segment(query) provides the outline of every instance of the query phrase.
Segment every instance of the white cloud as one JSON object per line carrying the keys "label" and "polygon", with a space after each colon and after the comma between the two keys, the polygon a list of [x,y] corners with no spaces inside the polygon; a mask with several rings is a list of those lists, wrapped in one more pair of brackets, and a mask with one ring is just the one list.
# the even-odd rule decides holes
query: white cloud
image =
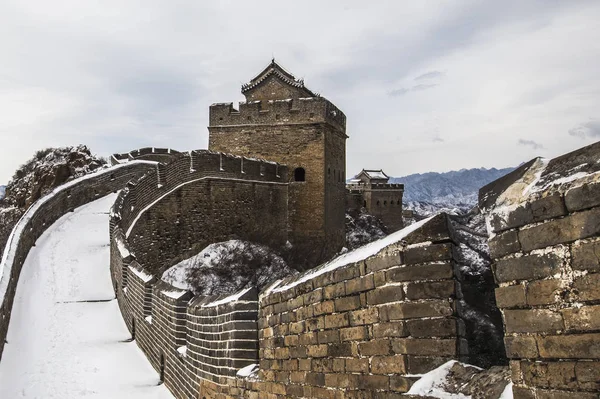
{"label": "white cloud", "polygon": [[[287,68],[306,80],[307,86],[335,102],[348,116],[348,174],[366,167],[381,167],[392,175],[467,167],[515,165],[536,155],[555,156],[597,139],[593,134],[574,134],[582,140],[568,140],[568,132],[599,116],[600,86],[595,67],[600,60],[599,26],[600,4],[595,1],[466,2],[414,2],[304,1],[301,6],[278,1],[163,2],[134,0],[96,1],[57,0],[52,2],[25,2],[14,0],[0,4],[0,46],[3,50],[0,77],[0,182],[7,181],[16,167],[41,147],[84,143],[103,155],[148,145],[169,146],[182,150],[207,147],[208,105],[213,102],[241,100],[240,84],[254,76],[274,56]],[[544,145],[544,154],[537,154],[535,146],[517,144],[521,137]]]}

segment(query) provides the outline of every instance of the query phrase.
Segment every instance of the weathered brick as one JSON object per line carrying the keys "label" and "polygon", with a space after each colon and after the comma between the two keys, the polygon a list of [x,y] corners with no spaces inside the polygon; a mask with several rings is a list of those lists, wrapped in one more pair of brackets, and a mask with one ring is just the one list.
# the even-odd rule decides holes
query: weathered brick
{"label": "weathered brick", "polygon": [[535,255],[522,256],[517,258],[503,259],[497,261],[494,268],[495,272],[496,281],[501,283],[516,280],[527,280],[540,279],[551,276],[557,273],[561,266],[563,261],[556,253],[549,253],[542,255],[537,254]]}
{"label": "weathered brick", "polygon": [[367,302],[370,306],[375,305],[387,303],[400,301],[404,299],[404,294],[402,286],[382,286],[384,287],[379,287],[367,293]]}
{"label": "weathered brick", "polygon": [[501,287],[496,288],[495,293],[496,303],[499,308],[508,308],[521,307],[526,305],[525,286],[521,284],[517,284],[517,285]]}
{"label": "weathered brick", "polygon": [[[414,382],[411,378],[401,376],[397,375],[391,375],[390,378],[390,390],[402,393],[405,393],[409,391]],[[401,396],[399,399],[405,398]]]}
{"label": "weathered brick", "polygon": [[576,363],[575,369],[575,373],[577,377],[577,381],[581,389],[593,390],[600,393],[600,362],[580,361]]}
{"label": "weathered brick", "polygon": [[323,292],[322,288],[318,288],[308,293],[304,294],[304,300],[303,298],[304,305],[307,305],[315,303],[322,301],[323,296]]}
{"label": "weathered brick", "polygon": [[600,183],[597,182],[593,183],[588,183],[568,190],[565,194],[565,201],[567,209],[571,212],[599,206],[600,204]]}
{"label": "weathered brick", "polygon": [[581,301],[592,301],[600,299],[600,273],[595,274],[590,274],[586,275],[576,278],[573,284],[573,288],[578,292],[578,296]]}
{"label": "weathered brick", "polygon": [[294,346],[298,345],[299,341],[299,339],[298,335],[289,335],[284,337],[284,345],[287,346]]}
{"label": "weathered brick", "polygon": [[390,340],[374,340],[358,344],[359,352],[362,356],[387,355],[390,354]]}
{"label": "weathered brick", "polygon": [[375,286],[374,281],[374,276],[372,274],[360,277],[359,277],[345,282],[345,294],[350,295],[356,293],[372,290]]}
{"label": "weathered brick", "polygon": [[314,307],[314,315],[317,316],[325,314],[333,313],[335,311],[334,302],[335,301],[329,300],[328,301],[320,302],[315,304]]}
{"label": "weathered brick", "polygon": [[490,223],[494,232],[497,232],[527,225],[533,223],[562,216],[567,213],[561,193],[557,193],[523,204],[512,211],[507,215],[501,215],[493,213],[490,218]]}
{"label": "weathered brick", "polygon": [[541,280],[532,282],[527,285],[527,303],[532,306],[553,304],[560,301],[560,295],[562,291],[561,281],[552,279],[550,280]]}
{"label": "weathered brick", "polygon": [[360,296],[354,295],[355,296],[344,297],[335,299],[335,308],[336,312],[341,312],[353,310],[358,309],[361,305],[360,300]]}
{"label": "weathered brick", "polygon": [[357,264],[350,264],[337,269],[334,272],[334,281],[337,282],[345,281],[360,276],[359,268]]}
{"label": "weathered brick", "polygon": [[339,282],[341,283],[334,284],[323,288],[323,297],[326,299],[332,299],[338,297],[344,296],[345,294],[345,283],[343,282]]}
{"label": "weathered brick", "polygon": [[369,358],[354,358],[352,359],[345,359],[345,366],[346,372],[359,373],[365,373],[369,371]]}
{"label": "weathered brick", "polygon": [[411,337],[443,337],[456,336],[458,332],[457,327],[457,320],[449,318],[429,318],[427,319],[412,319],[406,321],[406,326]]}
{"label": "weathered brick", "polygon": [[344,343],[338,343],[330,344],[328,347],[327,355],[334,358],[347,357],[353,357],[357,355],[355,347],[349,341]]}
{"label": "weathered brick", "polygon": [[349,320],[348,313],[343,313],[339,314],[335,314],[323,316],[325,317],[325,328],[329,329],[330,328],[336,328],[345,327],[349,326]]}
{"label": "weathered brick", "polygon": [[309,332],[307,333],[301,334],[297,337],[299,337],[299,344],[302,345],[313,345],[318,343],[317,334],[316,332]]}
{"label": "weathered brick", "polygon": [[371,373],[376,374],[400,374],[406,372],[405,358],[402,356],[374,356],[371,361]]}
{"label": "weathered brick", "polygon": [[442,244],[434,244],[427,246],[422,246],[410,248],[407,248],[404,253],[404,263],[408,265],[420,263],[448,260],[452,259],[453,252],[451,243],[446,243]]}
{"label": "weathered brick", "polygon": [[334,374],[325,374],[325,383],[327,387],[343,388],[348,389],[356,389],[358,386],[358,375],[354,374]]}
{"label": "weathered brick", "polygon": [[504,339],[507,357],[511,359],[520,358],[529,358],[533,359],[538,357],[539,355],[537,348],[537,343],[534,337],[531,336],[520,335],[516,336],[506,336]]}
{"label": "weathered brick", "polygon": [[[542,389],[537,389],[535,398],[538,399],[598,399],[598,395],[596,393],[579,391],[548,390]],[[520,399],[520,396],[515,395],[515,399]],[[529,396],[526,398],[529,399]]]}
{"label": "weathered brick", "polygon": [[420,302],[409,302],[384,305],[380,307],[380,322],[390,321],[414,318],[449,316],[453,314],[453,310],[452,307],[448,301],[438,300],[430,300],[432,301]]}
{"label": "weathered brick", "polygon": [[558,330],[562,330],[564,327],[562,316],[560,313],[545,309],[530,309],[508,310],[504,310],[505,329],[507,333],[522,333],[545,332],[552,332]]}
{"label": "weathered brick", "polygon": [[453,276],[453,269],[451,261],[443,261],[441,262],[437,262],[425,264],[404,266],[392,269],[386,272],[386,279],[390,282],[400,282],[424,280],[434,280],[451,279]]}
{"label": "weathered brick", "polygon": [[402,261],[399,254],[387,254],[385,255],[377,255],[370,257],[365,260],[366,267],[368,272],[374,272],[379,270],[386,269],[398,265],[402,263]]}
{"label": "weathered brick", "polygon": [[456,339],[433,339],[400,338],[392,340],[392,349],[394,353],[399,354],[417,355],[426,356],[455,356],[457,353],[457,343]]}
{"label": "weathered brick", "polygon": [[542,358],[587,359],[600,359],[600,334],[596,333],[577,335],[573,334],[552,336],[540,336],[536,337],[537,342],[540,355]]}
{"label": "weathered brick", "polygon": [[339,330],[340,337],[340,341],[344,342],[345,341],[359,341],[367,339],[368,335],[367,327],[362,326],[357,327],[343,328]]}
{"label": "weathered brick", "polygon": [[524,381],[526,385],[543,388],[550,388],[573,389],[578,388],[577,379],[575,373],[575,362],[530,362],[526,361],[521,363],[521,368]]}
{"label": "weathered brick", "polygon": [[327,355],[327,350],[328,346],[326,344],[323,344],[319,345],[309,345],[305,348],[307,348],[307,353],[309,357],[315,357],[315,358],[328,356]]}
{"label": "weathered brick", "polygon": [[521,248],[520,244],[518,240],[518,235],[516,230],[513,230],[500,233],[495,236],[488,241],[490,256],[495,259],[502,257],[506,255],[514,253],[519,252]]}
{"label": "weathered brick", "polygon": [[359,388],[369,390],[385,390],[389,389],[389,376],[371,375],[359,375]]}
{"label": "weathered brick", "polygon": [[417,356],[410,355],[406,356],[407,362],[407,372],[411,374],[421,374],[426,373],[440,366],[450,360],[452,359],[448,357],[428,356]]}
{"label": "weathered brick", "polygon": [[524,251],[528,252],[535,249],[542,248],[563,243],[567,243],[597,235],[600,233],[600,208],[593,208],[593,209],[569,215],[561,219],[557,219],[519,231],[519,240]]}
{"label": "weathered brick", "polygon": [[318,316],[320,317],[315,317],[307,320],[303,323],[305,323],[305,329],[308,331],[313,331],[325,328],[324,316]]}
{"label": "weathered brick", "polygon": [[407,286],[406,298],[411,300],[426,299],[445,299],[454,296],[455,292],[455,282],[452,280],[448,280],[444,281],[421,282],[409,283]]}
{"label": "weathered brick", "polygon": [[593,306],[585,306],[577,308],[569,308],[561,310],[564,319],[566,330],[600,330],[600,305],[595,305]]}
{"label": "weathered brick", "polygon": [[587,270],[590,272],[600,272],[600,241],[593,241],[586,243],[582,243],[578,245],[574,245],[572,249],[572,268],[578,270]]}
{"label": "weathered brick", "polygon": [[317,386],[324,386],[325,384],[325,375],[322,373],[318,373],[308,372],[306,376],[306,383],[310,385]]}
{"label": "weathered brick", "polygon": [[373,325],[373,334],[374,338],[399,337],[404,337],[408,335],[408,330],[405,325],[404,321],[398,321],[396,322],[380,323]]}
{"label": "weathered brick", "polygon": [[379,312],[378,308],[374,307],[353,311],[349,313],[349,317],[350,325],[354,326],[358,326],[368,324],[373,324],[379,320]]}
{"label": "weathered brick", "polygon": [[319,344],[330,343],[339,343],[340,341],[340,335],[339,330],[326,330],[322,331],[318,331],[317,333],[318,341]]}

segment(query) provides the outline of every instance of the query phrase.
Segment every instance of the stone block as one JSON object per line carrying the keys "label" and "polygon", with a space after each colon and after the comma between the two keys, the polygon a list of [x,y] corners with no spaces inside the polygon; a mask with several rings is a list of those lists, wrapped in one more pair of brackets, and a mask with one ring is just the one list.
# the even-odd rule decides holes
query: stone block
{"label": "stone block", "polygon": [[561,311],[563,315],[565,326],[567,330],[578,330],[582,331],[589,330],[600,330],[600,305],[596,305],[592,306],[587,306],[563,309]]}
{"label": "stone block", "polygon": [[600,208],[593,208],[593,209],[569,215],[561,219],[557,219],[528,228],[523,229],[519,231],[519,238],[523,251],[528,252],[535,249],[543,248],[563,243],[569,243],[578,240],[598,235],[600,232]]}
{"label": "stone block", "polygon": [[352,359],[345,359],[345,368],[346,372],[357,373],[368,373],[369,369],[369,358],[354,358]]}
{"label": "stone block", "polygon": [[327,355],[334,358],[347,357],[354,357],[358,354],[356,350],[356,346],[354,346],[349,341],[344,343],[336,343],[328,345]]}
{"label": "stone block", "polygon": [[402,264],[402,260],[398,252],[394,254],[377,255],[370,257],[365,260],[366,267],[366,271],[370,273],[376,271],[385,269]]}
{"label": "stone block", "polygon": [[599,206],[600,204],[600,183],[596,182],[594,183],[590,183],[568,190],[565,194],[565,201],[567,209],[571,212]]}
{"label": "stone block", "polygon": [[519,252],[521,248],[520,244],[518,240],[518,234],[516,230],[513,230],[500,233],[495,236],[488,241],[490,256],[494,259],[500,258],[506,255],[514,253]]}
{"label": "stone block", "polygon": [[490,219],[490,223],[494,232],[497,232],[523,226],[544,220],[551,219],[558,217],[563,216],[567,213],[563,198],[560,193],[555,193],[524,204],[511,211],[508,215],[504,216],[492,212]]}
{"label": "stone block", "polygon": [[349,313],[349,317],[350,325],[357,326],[376,323],[379,319],[379,309],[376,307],[370,307],[365,309],[353,311]]}
{"label": "stone block", "polygon": [[528,280],[541,279],[552,276],[558,272],[563,262],[563,260],[555,253],[538,254],[523,256],[515,258],[503,259],[497,261],[494,266],[495,272],[495,278],[498,283],[507,282],[515,280]]}
{"label": "stone block", "polygon": [[313,306],[314,310],[314,315],[316,316],[333,313],[335,310],[334,301],[330,300],[326,301],[317,303]]}
{"label": "stone block", "polygon": [[[414,382],[414,380],[410,378],[397,375],[392,375],[394,376],[390,376],[390,390],[402,393],[405,393],[409,391]],[[405,398],[402,395],[399,399]]]}
{"label": "stone block", "polygon": [[336,314],[328,315],[324,316],[324,324],[326,329],[345,327],[349,326],[349,313],[342,313],[340,314]]}
{"label": "stone block", "polygon": [[409,338],[398,338],[392,340],[392,349],[395,354],[402,354],[422,356],[457,356],[457,339],[431,339]]}
{"label": "stone block", "polygon": [[540,336],[536,337],[539,353],[542,358],[549,358],[553,359],[557,358],[570,359],[600,359],[600,333],[591,333],[589,334],[578,334],[556,335]]}
{"label": "stone block", "polygon": [[369,306],[383,304],[387,303],[400,301],[404,299],[404,294],[402,286],[382,286],[384,287],[379,287],[371,291],[367,292],[367,302]]}
{"label": "stone block", "polygon": [[327,387],[330,387],[346,389],[356,389],[358,386],[358,375],[354,374],[325,374],[325,383]]}
{"label": "stone block", "polygon": [[[363,326],[357,327],[343,328],[339,330],[340,337],[340,341],[344,342],[347,341],[365,341],[368,337],[368,332],[367,328]],[[333,330],[336,331],[338,330]]]}
{"label": "stone block", "polygon": [[335,312],[342,312],[354,310],[360,308],[361,305],[360,300],[360,296],[356,295],[340,298],[335,298]]}
{"label": "stone block", "polygon": [[537,348],[537,343],[534,337],[525,335],[517,335],[515,336],[506,336],[504,339],[507,357],[510,359],[527,358],[534,359],[538,357],[539,355]]}
{"label": "stone block", "polygon": [[444,337],[457,336],[458,332],[456,319],[448,318],[429,318],[425,319],[412,319],[406,321],[406,326],[411,337],[421,338],[428,337]]}
{"label": "stone block", "polygon": [[562,330],[564,327],[562,316],[560,313],[545,309],[529,309],[507,310],[509,309],[503,311],[504,315],[505,327],[507,333],[524,333],[547,332],[554,332],[558,330]]}
{"label": "stone block", "polygon": [[389,376],[373,375],[359,375],[359,388],[367,390],[389,390]]}
{"label": "stone block", "polygon": [[415,264],[439,261],[450,260],[452,259],[453,252],[452,243],[444,243],[442,244],[435,244],[410,248],[407,248],[404,253],[404,263],[408,265]]}
{"label": "stone block", "polygon": [[376,374],[402,374],[406,373],[405,356],[374,356],[371,360],[371,373]]}
{"label": "stone block", "polygon": [[451,261],[443,261],[441,262],[437,262],[425,264],[405,266],[388,270],[386,273],[386,278],[388,282],[403,282],[425,280],[434,280],[453,279],[453,269]]}
{"label": "stone block", "polygon": [[547,305],[555,303],[560,301],[560,295],[563,290],[561,286],[561,281],[553,279],[548,280],[542,280],[530,282],[527,286],[527,303],[532,306]]}
{"label": "stone block", "polygon": [[386,339],[377,339],[379,340],[374,340],[362,343],[359,343],[358,347],[360,355],[363,356],[389,355],[391,346],[390,345],[390,341]]}
{"label": "stone block", "polygon": [[373,326],[373,337],[376,338],[399,337],[404,337],[408,336],[408,330],[406,327],[405,322],[401,321],[395,321],[397,322],[378,323]]}
{"label": "stone block", "polygon": [[582,243],[577,245],[573,245],[572,250],[572,267],[576,270],[586,270],[590,272],[600,272],[600,241],[591,241],[593,242]]}
{"label": "stone block", "polygon": [[325,386],[325,375],[322,373],[318,373],[310,372],[306,374],[306,383],[313,386]]}
{"label": "stone block", "polygon": [[407,362],[407,373],[412,374],[423,374],[428,372],[440,366],[450,360],[452,359],[447,357],[431,356],[416,356],[410,355],[406,356]]}
{"label": "stone block", "polygon": [[339,283],[324,287],[323,292],[323,297],[326,299],[331,299],[339,297],[344,296],[346,292],[345,289],[345,282],[341,282]]}
{"label": "stone block", "polygon": [[573,289],[578,292],[578,296],[581,301],[591,301],[600,300],[600,273],[595,274],[590,274],[586,275],[576,278],[573,284]]}
{"label": "stone block", "polygon": [[448,280],[444,281],[418,282],[408,284],[407,287],[406,298],[411,300],[426,299],[445,299],[453,297],[455,293],[455,282],[452,280]]}
{"label": "stone block", "polygon": [[320,345],[309,345],[306,347],[307,351],[307,355],[310,357],[316,358],[325,357],[327,356],[328,347],[325,343]]}
{"label": "stone block", "polygon": [[576,363],[575,369],[575,373],[577,377],[577,381],[581,389],[590,390],[600,392],[600,362],[580,361]]}
{"label": "stone block", "polygon": [[373,274],[365,276],[359,277],[345,282],[345,294],[349,295],[362,292],[371,290],[375,287]]}
{"label": "stone block", "polygon": [[509,308],[522,307],[526,305],[525,285],[520,284],[511,286],[499,287],[495,289],[495,293],[496,303],[499,308]]}
{"label": "stone block", "polygon": [[418,302],[410,302],[390,304],[384,305],[380,307],[380,321],[384,322],[389,321],[417,318],[431,317],[448,316],[452,315],[454,312],[452,306],[448,301],[438,300],[430,300],[432,301]]}
{"label": "stone block", "polygon": [[525,361],[521,363],[523,379],[526,385],[543,388],[575,389],[578,388],[577,379],[575,372],[575,362],[531,362]]}
{"label": "stone block", "polygon": [[340,341],[340,331],[338,330],[326,330],[322,331],[318,331],[317,334],[318,343],[320,344],[331,343],[339,343]]}

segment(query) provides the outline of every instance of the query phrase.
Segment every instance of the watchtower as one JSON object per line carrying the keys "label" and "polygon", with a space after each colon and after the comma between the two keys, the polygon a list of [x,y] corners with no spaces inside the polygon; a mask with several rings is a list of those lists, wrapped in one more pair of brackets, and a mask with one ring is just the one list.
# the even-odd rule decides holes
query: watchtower
{"label": "watchtower", "polygon": [[345,244],[345,202],[346,116],[329,101],[305,87],[304,82],[285,70],[273,60],[269,65],[248,83],[242,86],[241,91],[247,102],[240,102],[239,109],[235,109],[232,103],[210,105],[209,130],[209,149],[249,157],[262,158],[288,165],[289,198],[288,207],[290,226],[289,237],[293,244],[307,243],[313,248],[320,248],[325,256],[335,253]]}
{"label": "watchtower", "polygon": [[382,221],[391,232],[401,229],[403,227],[402,208],[402,200],[404,188],[404,184],[395,184],[389,183],[389,176],[381,170],[371,170],[363,169],[360,173],[350,180],[347,186],[347,205],[348,209],[356,209],[365,208],[368,213],[377,217]]}

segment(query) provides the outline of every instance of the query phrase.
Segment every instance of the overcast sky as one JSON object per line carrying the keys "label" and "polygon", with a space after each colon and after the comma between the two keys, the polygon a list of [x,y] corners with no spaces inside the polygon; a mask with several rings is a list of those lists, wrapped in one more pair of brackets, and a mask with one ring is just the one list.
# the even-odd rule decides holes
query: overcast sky
{"label": "overcast sky", "polygon": [[600,0],[481,1],[249,1],[59,0],[47,1],[3,0],[0,5],[0,183],[8,181],[16,168],[42,147],[86,144],[100,156],[146,146],[171,147],[182,151],[208,147],[208,106],[214,102],[241,101],[240,85],[255,76],[273,57],[298,77],[303,77],[307,86],[332,101],[348,115],[347,168],[349,176],[363,168],[381,168],[393,175],[476,167],[511,167],[539,155],[552,157],[600,139]]}

